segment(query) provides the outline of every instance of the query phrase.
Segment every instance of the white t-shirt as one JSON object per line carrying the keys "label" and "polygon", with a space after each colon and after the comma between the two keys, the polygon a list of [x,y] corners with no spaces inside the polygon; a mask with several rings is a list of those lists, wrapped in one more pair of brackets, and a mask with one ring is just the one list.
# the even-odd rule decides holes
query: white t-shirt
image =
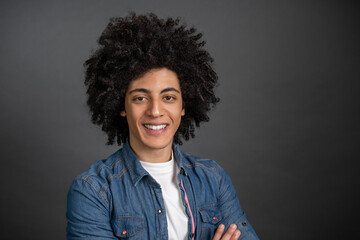
{"label": "white t-shirt", "polygon": [[182,203],[179,185],[177,177],[178,168],[172,154],[172,157],[170,161],[162,163],[152,163],[140,161],[140,162],[143,167],[161,186],[166,212],[167,221],[168,229],[168,240],[183,240],[187,239],[188,229],[188,218],[185,211],[185,208]]}

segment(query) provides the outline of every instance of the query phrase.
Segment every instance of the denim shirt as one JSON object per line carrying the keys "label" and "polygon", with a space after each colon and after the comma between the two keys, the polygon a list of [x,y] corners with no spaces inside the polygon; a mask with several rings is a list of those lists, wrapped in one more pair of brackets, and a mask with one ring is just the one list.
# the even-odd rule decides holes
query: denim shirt
{"label": "denim shirt", "polygon": [[[73,182],[68,194],[67,205],[67,240],[89,239],[155,239],[163,240],[168,239],[166,214],[161,187],[141,165],[141,164],[127,142],[123,147],[108,158],[93,164],[89,170],[79,175]],[[235,223],[241,232],[240,240],[254,240],[258,238],[241,207],[234,188],[229,177],[215,161],[207,159],[202,159],[183,153],[177,145],[173,144],[174,157],[179,168],[178,179],[182,200],[189,219],[188,224],[188,239],[212,239],[216,229],[222,223],[228,228],[230,224]]]}

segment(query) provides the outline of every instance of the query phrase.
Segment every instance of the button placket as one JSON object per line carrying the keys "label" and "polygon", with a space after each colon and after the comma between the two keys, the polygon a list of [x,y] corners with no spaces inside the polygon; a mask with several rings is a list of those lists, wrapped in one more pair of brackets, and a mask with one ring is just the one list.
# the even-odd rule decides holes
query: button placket
{"label": "button placket", "polygon": [[[184,206],[185,204],[187,214],[190,219],[191,219],[191,223],[189,220],[189,224],[191,224],[191,234],[190,232],[189,236],[192,239],[194,239],[195,233],[195,224],[194,217],[192,213],[192,212],[188,198],[185,187],[184,186],[183,182],[180,178],[180,189],[182,190],[183,196]],[[186,171],[185,174],[186,176]]]}
{"label": "button placket", "polygon": [[160,237],[160,239],[166,239],[167,237],[167,233],[165,212],[165,208],[162,195],[162,191],[161,188],[156,187],[152,189],[154,189],[155,197],[155,202],[154,200],[155,205],[155,209],[154,210],[157,218],[156,225],[156,229]]}

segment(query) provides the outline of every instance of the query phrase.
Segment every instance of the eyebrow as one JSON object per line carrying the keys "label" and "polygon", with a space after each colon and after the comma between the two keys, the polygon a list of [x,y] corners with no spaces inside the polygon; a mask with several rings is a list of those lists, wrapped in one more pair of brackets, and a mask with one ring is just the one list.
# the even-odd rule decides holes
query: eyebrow
{"label": "eyebrow", "polygon": [[144,88],[137,88],[132,90],[128,93],[131,94],[135,92],[136,92],[150,93],[150,91]]}
{"label": "eyebrow", "polygon": [[174,88],[170,87],[168,88],[166,88],[161,91],[161,93],[174,91],[178,93],[180,93],[180,91]]}
{"label": "eyebrow", "polygon": [[[151,92],[147,89],[143,88],[138,88],[134,89],[130,91],[129,90],[129,94],[131,94],[135,92],[140,92],[149,94]],[[168,88],[166,88],[161,91],[161,94],[165,92],[169,92],[174,91],[178,93],[180,93],[180,91],[174,88],[170,87]]]}

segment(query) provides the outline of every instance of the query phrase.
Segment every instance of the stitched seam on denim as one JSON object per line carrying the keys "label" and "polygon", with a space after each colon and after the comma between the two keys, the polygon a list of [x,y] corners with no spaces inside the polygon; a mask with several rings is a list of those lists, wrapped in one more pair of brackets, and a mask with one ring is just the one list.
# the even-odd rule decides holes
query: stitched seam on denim
{"label": "stitched seam on denim", "polygon": [[[157,239],[160,239],[161,234],[160,231],[161,226],[159,225],[161,225],[160,220],[159,221],[157,216],[155,219],[155,223],[156,231]],[[154,207],[157,207],[155,206],[158,200],[157,199],[157,195],[156,195],[154,187],[149,186],[150,190],[151,190],[151,194],[153,199]]]}
{"label": "stitched seam on denim", "polygon": [[192,168],[196,167],[196,166],[205,168],[209,170],[216,170],[216,168],[214,167],[209,167],[201,163],[196,163],[188,164],[190,165],[184,163],[183,165],[185,165],[187,167]]}
{"label": "stitched seam on denim", "polygon": [[[204,209],[207,212],[206,210],[211,208],[215,208],[217,209],[219,208],[218,204],[211,204],[213,205],[209,205],[197,208],[197,209],[201,216],[202,216],[202,213]],[[222,214],[219,210],[220,214],[218,217],[218,219],[219,217],[218,222],[222,220],[223,218]],[[211,220],[208,222],[212,222]]]}
{"label": "stitched seam on denim", "polygon": [[197,209],[198,211],[205,210],[209,208],[215,207],[219,207],[218,206],[217,204],[210,204],[212,205],[207,205],[202,207],[198,207]]}
{"label": "stitched seam on denim", "polygon": [[197,159],[197,161],[211,161],[211,159]]}
{"label": "stitched seam on denim", "polygon": [[116,164],[120,161],[122,160],[120,159],[119,159],[115,161],[110,165],[109,166],[104,164],[99,165],[96,171],[96,175],[97,173],[98,175],[103,168],[113,169]]}
{"label": "stitched seam on denim", "polygon": [[107,188],[108,188],[108,184],[106,183],[104,183],[101,187],[99,191],[99,194],[102,196],[104,196],[104,194]]}
{"label": "stitched seam on denim", "polygon": [[97,169],[96,172],[97,176],[98,174],[99,176],[100,172],[105,165],[104,164],[100,164]]}
{"label": "stitched seam on denim", "polygon": [[110,175],[108,178],[108,180],[111,180],[113,178],[118,178],[123,176],[128,170],[127,168],[123,168],[120,172],[119,174]]}
{"label": "stitched seam on denim", "polygon": [[116,220],[114,219],[125,218],[135,218],[139,219],[144,220],[144,217],[132,216],[122,215],[118,215],[112,218],[112,219]]}
{"label": "stitched seam on denim", "polygon": [[95,173],[91,172],[86,175],[82,176],[82,179],[87,180],[90,176],[97,175]]}
{"label": "stitched seam on denim", "polygon": [[140,232],[145,228],[143,226],[140,230],[131,235],[128,235],[128,237],[134,236],[135,235]]}
{"label": "stitched seam on denim", "polygon": [[[120,173],[115,175],[111,175],[108,177],[108,181],[110,181],[112,178],[117,177],[121,177],[127,170],[125,167]],[[109,183],[104,183],[100,189],[99,192],[99,194],[103,196],[105,192],[109,185],[107,184]]]}
{"label": "stitched seam on denim", "polygon": [[135,235],[144,229],[144,217],[130,216],[122,216],[121,215],[111,218],[114,220],[124,218],[133,218],[137,219],[142,220],[141,223],[141,229],[140,229],[136,232],[132,234],[127,236],[128,237],[134,236]]}
{"label": "stitched seam on denim", "polygon": [[97,193],[98,191],[98,186],[89,178],[92,176],[97,175],[94,173],[90,173],[90,174],[83,176],[82,179],[92,186]]}
{"label": "stitched seam on denim", "polygon": [[[142,226],[142,228],[136,232],[130,235],[127,235],[126,238],[131,237],[142,231],[144,228],[144,226]],[[119,236],[120,238],[122,237],[120,236]],[[117,234],[117,236],[118,236],[118,235]]]}
{"label": "stitched seam on denim", "polygon": [[113,169],[117,163],[118,163],[123,160],[120,158],[119,158],[115,161],[114,162],[114,163],[110,165],[110,168]]}
{"label": "stitched seam on denim", "polygon": [[97,175],[93,173],[92,173],[87,175],[83,177],[82,178],[82,179],[93,187],[95,191],[99,194],[100,198],[104,200],[105,201],[108,208],[109,208],[109,203],[107,199],[102,196],[104,195],[100,193],[100,190],[102,189],[97,190],[98,186],[95,184],[93,180],[91,180],[90,176]]}

